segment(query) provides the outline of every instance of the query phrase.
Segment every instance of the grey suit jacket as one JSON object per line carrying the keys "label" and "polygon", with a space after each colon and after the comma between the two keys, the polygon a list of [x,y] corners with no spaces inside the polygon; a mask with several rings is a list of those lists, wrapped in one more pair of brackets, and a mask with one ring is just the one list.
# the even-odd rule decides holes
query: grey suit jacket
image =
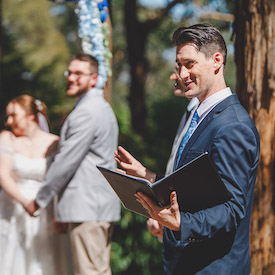
{"label": "grey suit jacket", "polygon": [[42,207],[46,207],[57,194],[58,198],[57,215],[57,220],[64,222],[74,222],[97,221],[113,222],[119,220],[120,216],[120,201],[112,189],[96,167],[98,165],[111,169],[116,169],[116,164],[114,157],[114,151],[117,147],[118,137],[118,128],[117,121],[110,105],[104,100],[103,96],[89,91],[79,102],[73,111],[69,114],[62,127],[60,141],[60,149],[48,171],[45,181],[37,195],[36,202]]}

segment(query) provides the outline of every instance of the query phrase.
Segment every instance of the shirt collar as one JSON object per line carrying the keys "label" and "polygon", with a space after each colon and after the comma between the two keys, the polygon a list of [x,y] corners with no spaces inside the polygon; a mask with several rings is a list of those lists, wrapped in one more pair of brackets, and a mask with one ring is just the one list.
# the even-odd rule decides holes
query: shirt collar
{"label": "shirt collar", "polygon": [[219,103],[229,96],[232,95],[231,89],[228,87],[212,95],[204,100],[199,106],[197,110],[200,120],[212,109]]}
{"label": "shirt collar", "polygon": [[194,108],[197,106],[198,106],[199,102],[199,99],[198,101],[197,97],[193,98],[192,98],[187,106],[187,111],[189,111],[189,112]]}

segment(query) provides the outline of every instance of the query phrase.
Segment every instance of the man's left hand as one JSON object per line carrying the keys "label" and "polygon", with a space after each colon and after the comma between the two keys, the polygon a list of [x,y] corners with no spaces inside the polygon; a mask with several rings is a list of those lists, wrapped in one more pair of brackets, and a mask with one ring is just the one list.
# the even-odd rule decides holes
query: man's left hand
{"label": "man's left hand", "polygon": [[149,197],[144,194],[140,192],[139,192],[135,194],[137,201],[141,203],[142,205],[147,211],[150,216],[164,226],[174,231],[180,231],[180,217],[179,206],[177,200],[177,195],[175,191],[173,191],[170,195],[170,205],[162,208],[156,205]]}

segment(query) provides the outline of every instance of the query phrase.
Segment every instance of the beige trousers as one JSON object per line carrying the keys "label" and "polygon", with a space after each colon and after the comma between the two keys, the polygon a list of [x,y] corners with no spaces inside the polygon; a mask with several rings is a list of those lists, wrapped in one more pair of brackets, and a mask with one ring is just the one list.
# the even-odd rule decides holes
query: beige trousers
{"label": "beige trousers", "polygon": [[111,240],[114,224],[107,222],[85,222],[81,223],[68,223],[68,230],[70,241],[72,255],[74,268],[74,275],[111,275],[110,259],[111,245]]}

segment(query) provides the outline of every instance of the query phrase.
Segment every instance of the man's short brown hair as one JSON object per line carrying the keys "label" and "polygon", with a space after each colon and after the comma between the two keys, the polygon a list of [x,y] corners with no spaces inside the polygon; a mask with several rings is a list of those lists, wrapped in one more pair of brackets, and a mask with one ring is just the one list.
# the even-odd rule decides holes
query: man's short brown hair
{"label": "man's short brown hair", "polygon": [[91,68],[91,73],[98,73],[98,70],[99,64],[96,58],[93,56],[92,55],[81,52],[80,52],[76,54],[72,60],[77,60],[84,61],[89,63]]}

